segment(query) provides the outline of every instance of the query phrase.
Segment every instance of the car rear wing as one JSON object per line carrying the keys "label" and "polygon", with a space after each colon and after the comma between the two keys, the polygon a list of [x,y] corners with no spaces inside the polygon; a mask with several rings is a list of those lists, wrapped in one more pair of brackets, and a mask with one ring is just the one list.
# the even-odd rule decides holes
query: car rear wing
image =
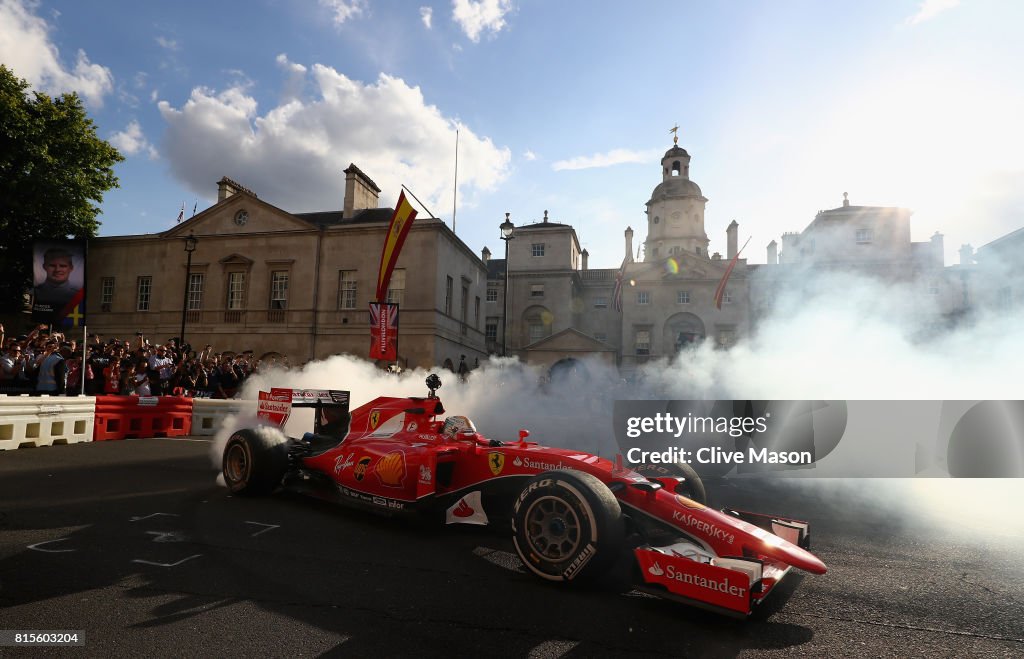
{"label": "car rear wing", "polygon": [[290,412],[293,407],[313,407],[319,410],[325,407],[342,410],[347,414],[349,410],[350,392],[341,390],[272,388],[269,392],[260,391],[257,412],[258,417],[280,427],[284,426],[290,416]]}

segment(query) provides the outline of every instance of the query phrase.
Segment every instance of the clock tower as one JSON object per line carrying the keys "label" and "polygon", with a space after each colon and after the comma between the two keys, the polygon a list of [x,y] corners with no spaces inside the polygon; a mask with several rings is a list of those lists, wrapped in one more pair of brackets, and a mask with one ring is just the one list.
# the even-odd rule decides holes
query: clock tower
{"label": "clock tower", "polygon": [[657,262],[676,254],[687,253],[708,258],[707,252],[709,241],[704,226],[704,211],[707,200],[696,183],[689,178],[690,156],[685,149],[679,147],[675,137],[675,144],[666,152],[661,161],[663,180],[655,188],[647,205],[648,226],[644,262]]}

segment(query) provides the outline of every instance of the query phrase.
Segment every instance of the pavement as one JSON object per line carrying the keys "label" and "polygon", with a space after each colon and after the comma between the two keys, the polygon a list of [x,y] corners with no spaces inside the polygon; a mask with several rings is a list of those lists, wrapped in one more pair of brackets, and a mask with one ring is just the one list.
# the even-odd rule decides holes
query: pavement
{"label": "pavement", "polygon": [[858,489],[874,488],[873,482],[798,484],[759,480],[709,482],[714,504],[802,517],[812,522],[813,551],[830,566],[826,576],[792,574],[753,618],[741,622],[607,584],[567,588],[544,583],[523,571],[505,529],[431,526],[347,509],[283,491],[264,498],[231,497],[218,483],[209,441],[198,439],[144,439],[0,451],[0,630],[83,630],[85,648],[0,648],[0,656],[44,656],[305,657],[309,656],[580,657],[669,656],[677,657],[1014,656],[1024,655],[1024,569],[1019,550],[1024,533],[1019,515],[994,529],[973,529],[955,519],[928,518],[906,505],[879,505],[879,497],[856,497]]}

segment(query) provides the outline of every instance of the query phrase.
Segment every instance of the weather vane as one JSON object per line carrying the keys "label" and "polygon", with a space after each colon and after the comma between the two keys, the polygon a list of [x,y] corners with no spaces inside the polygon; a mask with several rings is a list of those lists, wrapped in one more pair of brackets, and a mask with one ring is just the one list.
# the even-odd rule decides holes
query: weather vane
{"label": "weather vane", "polygon": [[678,124],[677,124],[672,127],[669,132],[674,134],[673,141],[674,145],[678,145],[678,128],[679,130]]}

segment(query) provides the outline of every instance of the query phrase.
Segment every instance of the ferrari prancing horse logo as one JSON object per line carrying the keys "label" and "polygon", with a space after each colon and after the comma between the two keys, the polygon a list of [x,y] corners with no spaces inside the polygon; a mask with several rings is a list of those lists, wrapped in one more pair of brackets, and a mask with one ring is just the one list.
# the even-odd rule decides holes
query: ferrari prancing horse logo
{"label": "ferrari prancing horse logo", "polygon": [[369,417],[369,430],[375,430],[380,423],[381,411],[379,410],[371,410]]}
{"label": "ferrari prancing horse logo", "polygon": [[498,476],[503,470],[505,459],[505,454],[498,452],[492,452],[488,454],[488,463],[493,475]]}

